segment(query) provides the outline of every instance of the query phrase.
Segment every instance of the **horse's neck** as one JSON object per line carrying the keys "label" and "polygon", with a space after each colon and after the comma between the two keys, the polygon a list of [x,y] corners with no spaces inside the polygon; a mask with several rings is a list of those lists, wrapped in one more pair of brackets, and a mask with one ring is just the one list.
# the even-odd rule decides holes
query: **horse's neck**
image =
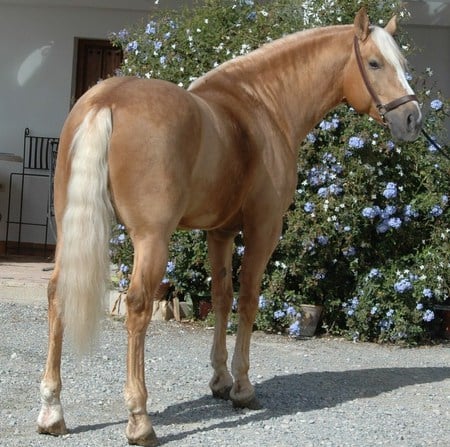
{"label": "horse's neck", "polygon": [[243,110],[256,107],[263,107],[294,150],[298,144],[323,116],[343,99],[342,86],[342,74],[351,52],[351,26],[338,26],[297,33],[278,40],[259,49],[245,56],[226,63],[191,84],[190,90],[200,94],[219,90],[221,96],[239,98]]}

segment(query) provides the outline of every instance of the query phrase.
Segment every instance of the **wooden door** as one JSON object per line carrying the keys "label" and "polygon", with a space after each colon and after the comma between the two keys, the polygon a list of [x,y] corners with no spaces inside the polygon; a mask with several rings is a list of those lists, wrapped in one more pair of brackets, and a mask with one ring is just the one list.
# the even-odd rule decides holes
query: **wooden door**
{"label": "wooden door", "polygon": [[98,39],[78,39],[77,42],[76,82],[75,83],[74,102],[86,91],[100,80],[108,77],[114,75],[115,71],[121,64],[123,56],[121,49],[113,47],[110,41]]}

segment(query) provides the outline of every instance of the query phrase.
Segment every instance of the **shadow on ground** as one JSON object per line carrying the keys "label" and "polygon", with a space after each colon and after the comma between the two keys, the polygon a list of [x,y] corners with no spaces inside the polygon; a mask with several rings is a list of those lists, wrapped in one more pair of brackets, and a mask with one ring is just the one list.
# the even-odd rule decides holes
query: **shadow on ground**
{"label": "shadow on ground", "polygon": [[[275,377],[256,385],[256,392],[263,406],[263,410],[251,412],[240,410],[233,410],[231,403],[214,399],[209,395],[193,401],[184,402],[169,406],[163,411],[151,415],[155,427],[176,424],[189,424],[207,421],[221,413],[225,421],[159,438],[161,444],[180,440],[199,432],[236,427],[281,416],[333,407],[346,402],[361,398],[369,398],[404,387],[428,383],[440,382],[450,378],[450,367],[416,368],[380,368],[357,370],[312,372]],[[125,421],[86,426],[80,426],[71,431],[76,433],[104,428],[109,425],[126,424]],[[240,415],[239,420],[226,420],[228,417]]]}

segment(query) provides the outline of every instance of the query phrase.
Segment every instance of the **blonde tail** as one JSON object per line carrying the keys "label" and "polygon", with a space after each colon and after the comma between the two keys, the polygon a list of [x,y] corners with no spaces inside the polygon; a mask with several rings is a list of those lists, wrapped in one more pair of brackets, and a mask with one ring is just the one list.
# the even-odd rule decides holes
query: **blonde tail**
{"label": "blonde tail", "polygon": [[58,255],[59,271],[57,290],[61,305],[61,313],[67,333],[79,352],[83,353],[92,345],[101,315],[105,312],[104,299],[108,291],[109,277],[109,247],[111,223],[113,212],[108,190],[108,151],[112,128],[111,109],[104,108],[97,111],[90,111],[74,135],[71,148],[71,166],[66,205],[63,217]]}

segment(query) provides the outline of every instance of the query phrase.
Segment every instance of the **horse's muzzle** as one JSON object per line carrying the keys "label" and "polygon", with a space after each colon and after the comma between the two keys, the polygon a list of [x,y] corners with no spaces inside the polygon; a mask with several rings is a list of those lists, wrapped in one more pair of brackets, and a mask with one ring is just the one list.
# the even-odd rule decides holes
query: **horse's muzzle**
{"label": "horse's muzzle", "polygon": [[384,118],[391,131],[393,138],[399,141],[414,141],[418,136],[422,126],[422,114],[417,102],[410,102],[386,113]]}

